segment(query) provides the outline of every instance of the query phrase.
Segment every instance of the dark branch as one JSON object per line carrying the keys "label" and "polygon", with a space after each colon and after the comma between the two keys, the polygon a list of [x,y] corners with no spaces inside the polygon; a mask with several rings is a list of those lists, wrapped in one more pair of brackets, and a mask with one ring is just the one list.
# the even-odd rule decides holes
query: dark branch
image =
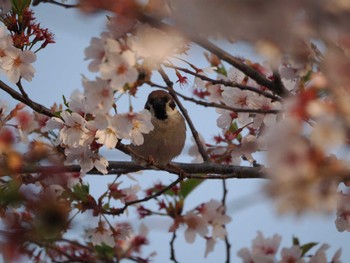
{"label": "dark branch", "polygon": [[[212,163],[178,163],[174,162],[170,164],[184,171],[184,177],[191,179],[227,179],[231,178],[244,179],[253,179],[266,178],[265,172],[262,167],[252,167],[227,165]],[[139,171],[150,170],[168,171],[170,173],[178,173],[172,168],[168,168],[160,169],[153,166],[145,166],[137,165],[132,162],[109,161],[108,174],[114,175],[115,174],[125,174]],[[18,174],[31,174],[35,173],[54,174],[67,172],[69,173],[80,172],[81,168],[79,165],[53,166],[46,166],[34,165],[32,166],[23,166],[22,169],[17,171]],[[87,174],[101,174],[98,170],[93,169]],[[0,176],[9,175],[5,172],[1,171]]]}
{"label": "dark branch", "polygon": [[254,69],[228,53],[219,47],[215,45],[206,39],[199,36],[195,36],[189,33],[185,29],[170,25],[150,16],[140,13],[138,18],[143,22],[147,23],[155,27],[168,31],[176,32],[182,34],[191,41],[195,43],[214,54],[219,58],[224,61],[243,72],[246,75],[257,82],[259,84],[267,88],[278,95],[284,97],[290,94],[289,90],[283,89],[281,91],[281,87],[274,82],[268,79],[259,72]]}
{"label": "dark branch", "polygon": [[31,108],[35,111],[39,113],[43,114],[49,117],[57,117],[51,110],[42,105],[31,100],[28,96],[26,97],[16,91],[10,87],[2,81],[0,81],[0,89],[4,90],[7,93],[12,97],[17,100],[25,104]]}
{"label": "dark branch", "polygon": [[76,8],[80,6],[77,4],[66,4],[59,2],[58,2],[54,0],[34,0],[32,4],[34,6],[35,6],[41,3],[48,3],[60,6],[66,8]]}
{"label": "dark branch", "polygon": [[207,81],[213,84],[217,84],[222,85],[229,87],[233,87],[237,88],[241,90],[246,90],[254,92],[260,95],[262,95],[273,100],[278,101],[282,101],[279,97],[272,94],[268,92],[262,91],[261,89],[254,87],[243,85],[232,81],[222,80],[218,80],[212,79],[208,77],[197,73],[190,70],[186,68],[179,67],[168,64],[164,64],[165,67],[173,68],[178,70],[192,75],[201,79],[205,81]]}
{"label": "dark branch", "polygon": [[[230,263],[231,247],[231,245],[228,238],[228,234],[226,232],[225,238],[226,256],[226,263]],[[227,189],[226,180],[223,180],[222,182],[223,190],[222,205],[225,209],[225,214],[226,212],[226,206],[227,208],[226,202],[228,190]],[[226,225],[223,225],[223,228],[226,229]]]}
{"label": "dark branch", "polygon": [[174,231],[172,237],[172,238],[170,242],[170,260],[174,262],[174,263],[178,263],[178,262],[175,255],[175,250],[174,245],[176,237],[176,231]]}
{"label": "dark branch", "polygon": [[129,206],[137,204],[148,201],[157,197],[158,197],[164,193],[171,189],[179,183],[184,180],[184,177],[180,176],[175,181],[170,184],[159,191],[158,191],[154,193],[153,194],[141,199],[139,199],[125,203],[124,207],[116,209],[111,210],[103,211],[104,214],[115,215],[119,215],[124,213],[125,211]]}
{"label": "dark branch", "polygon": [[179,106],[180,110],[184,116],[189,126],[193,136],[198,148],[198,150],[202,157],[205,162],[207,162],[210,160],[207,153],[204,148],[202,143],[199,137],[199,135],[195,127],[194,126],[192,121],[188,114],[186,109],[182,104],[178,98],[173,88],[173,84],[169,78],[166,74],[163,69],[159,69],[158,71],[162,77],[167,86],[167,88],[170,94],[174,99],[177,105]]}

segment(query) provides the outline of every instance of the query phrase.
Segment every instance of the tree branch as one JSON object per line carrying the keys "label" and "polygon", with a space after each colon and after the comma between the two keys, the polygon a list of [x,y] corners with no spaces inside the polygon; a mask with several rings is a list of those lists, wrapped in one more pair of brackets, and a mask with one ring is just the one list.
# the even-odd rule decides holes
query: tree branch
{"label": "tree branch", "polygon": [[125,203],[124,207],[106,211],[103,211],[103,214],[115,215],[119,215],[123,213],[129,206],[141,203],[155,198],[161,195],[167,191],[171,189],[179,183],[184,180],[184,177],[180,176],[176,180],[167,186],[160,190],[156,192],[151,195],[144,197],[146,198],[139,199]]}
{"label": "tree branch", "polygon": [[[228,191],[227,189],[226,180],[223,180],[222,182],[223,190],[222,205],[225,209],[224,211],[226,214],[226,207],[227,209],[226,200]],[[225,238],[226,256],[226,263],[230,263],[230,257],[231,245],[229,241],[227,233],[226,232]],[[226,231],[226,225],[223,225],[223,227]]]}
{"label": "tree branch", "polygon": [[25,104],[31,108],[35,111],[39,113],[43,114],[49,117],[57,117],[51,110],[40,104],[33,101],[27,96],[27,98],[26,98],[21,94],[16,91],[0,80],[0,89],[4,90],[7,93],[12,97],[17,100]]}
{"label": "tree branch", "polygon": [[162,64],[166,67],[176,69],[199,78],[205,81],[207,81],[213,84],[217,84],[222,85],[229,87],[233,87],[237,88],[241,90],[246,90],[254,92],[260,95],[262,95],[273,100],[277,101],[281,101],[281,98],[272,94],[268,92],[263,91],[258,88],[244,85],[237,83],[233,81],[222,80],[218,80],[212,79],[204,75],[199,74],[190,70],[186,68],[179,67],[168,64]]}
{"label": "tree branch", "polygon": [[[255,179],[266,178],[266,173],[263,167],[253,167],[241,166],[227,165],[212,163],[182,163],[172,162],[171,165],[184,171],[184,177],[191,179],[227,179],[231,178],[244,179]],[[29,166],[24,166],[20,169],[16,171],[16,174],[35,174],[42,173],[47,174],[70,173],[81,172],[81,168],[80,165],[70,165],[62,166],[54,165],[48,166],[33,165]],[[174,169],[165,167],[162,170],[153,166],[144,166],[138,165],[133,162],[113,161],[109,161],[108,174],[112,175],[119,174],[124,174],[141,171],[150,170],[154,170],[165,171],[178,174]],[[86,174],[102,174],[94,168]],[[12,174],[15,174],[0,170],[0,177]]]}
{"label": "tree branch", "polygon": [[[202,106],[207,107],[219,108],[232,111],[238,113],[249,112],[247,113],[267,114],[276,114],[280,113],[280,110],[275,110],[255,109],[249,109],[235,108],[228,106],[224,104],[220,104],[213,102],[209,102],[198,100],[194,98],[186,96],[176,91],[174,91],[178,96],[187,101],[189,101]],[[153,81],[148,81],[144,83],[146,83],[152,87],[160,88],[166,90],[167,90],[167,87],[151,82]]]}
{"label": "tree branch", "polygon": [[209,41],[199,36],[196,36],[187,32],[186,33],[186,29],[176,27],[165,23],[155,18],[144,14],[139,12],[139,20],[145,23],[147,23],[155,27],[168,31],[176,32],[182,34],[191,41],[195,43],[214,54],[219,58],[224,61],[243,72],[246,75],[257,82],[259,84],[266,87],[273,92],[282,97],[290,95],[289,91],[281,87],[274,82],[268,79],[259,72],[244,63]]}
{"label": "tree branch", "polygon": [[174,262],[174,263],[178,263],[178,262],[175,255],[175,250],[174,245],[176,237],[176,229],[173,233],[172,238],[170,242],[170,251],[171,253],[170,260]]}
{"label": "tree branch", "polygon": [[202,157],[205,162],[211,161],[210,160],[207,153],[204,148],[202,143],[199,137],[199,135],[195,127],[194,126],[192,121],[188,114],[186,109],[182,104],[178,98],[173,88],[173,83],[166,74],[163,69],[160,68],[158,71],[162,77],[167,86],[169,92],[172,96],[179,107],[187,122],[189,126],[193,136],[198,148],[198,150]]}
{"label": "tree branch", "polygon": [[58,2],[54,0],[34,0],[32,4],[34,6],[35,6],[41,3],[49,3],[63,7],[68,9],[69,8],[76,8],[80,6],[77,4],[66,4],[59,2]]}

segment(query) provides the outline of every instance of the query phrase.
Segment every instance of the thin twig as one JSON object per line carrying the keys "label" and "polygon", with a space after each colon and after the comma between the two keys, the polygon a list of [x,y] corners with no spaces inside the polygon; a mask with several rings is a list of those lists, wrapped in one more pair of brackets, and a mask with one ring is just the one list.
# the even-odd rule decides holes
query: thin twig
{"label": "thin twig", "polygon": [[[255,109],[251,109],[235,108],[228,106],[224,104],[218,104],[220,103],[202,101],[191,97],[186,96],[176,91],[173,91],[177,94],[176,95],[187,101],[189,101],[202,106],[207,107],[219,108],[232,111],[238,113],[244,113],[242,112],[261,114],[276,114],[280,113],[280,110],[275,110]],[[167,90],[167,87],[151,82],[153,81],[148,81],[144,83],[146,83],[152,87],[154,87],[163,89]]]}
{"label": "thin twig", "polygon": [[184,177],[180,176],[176,180],[167,186],[160,190],[144,198],[128,202],[125,203],[124,207],[107,211],[103,211],[103,214],[115,215],[119,215],[123,213],[129,206],[141,203],[155,198],[161,195],[167,191],[171,189],[179,183],[184,180]]}
{"label": "thin twig", "polygon": [[[226,256],[226,263],[230,263],[230,259],[231,245],[229,241],[227,233],[226,232],[225,238]],[[227,189],[226,180],[222,180],[223,191],[222,204],[225,209],[224,210],[225,214],[226,212],[226,200],[228,191]],[[223,225],[223,228],[226,229],[226,227],[227,226]]]}
{"label": "thin twig", "polygon": [[187,122],[189,126],[192,133],[194,139],[197,145],[199,153],[200,153],[204,161],[206,162],[210,161],[210,160],[206,151],[205,150],[203,145],[199,137],[199,135],[195,127],[194,126],[192,121],[188,114],[186,109],[182,104],[178,98],[173,88],[173,84],[167,75],[161,67],[158,71],[162,77],[167,86],[168,90],[170,94],[174,99],[180,110]]}
{"label": "thin twig", "polygon": [[176,237],[176,231],[174,231],[172,237],[171,241],[170,242],[170,251],[171,255],[170,256],[170,260],[174,262],[174,263],[178,263],[178,262],[175,255],[175,250],[174,245]]}
{"label": "thin twig", "polygon": [[66,4],[59,2],[58,2],[54,0],[34,0],[32,4],[34,6],[35,6],[41,3],[48,3],[60,6],[66,8],[76,8],[80,6],[77,4]]}
{"label": "thin twig", "polygon": [[176,93],[177,95],[185,100],[190,101],[199,105],[206,107],[210,107],[219,108],[232,111],[238,113],[247,113],[266,114],[276,114],[280,113],[280,110],[274,110],[256,109],[252,109],[236,108],[230,107],[226,105],[212,102],[207,102],[194,99],[195,98],[188,97],[184,95],[177,92]]}
{"label": "thin twig", "polygon": [[176,69],[199,78],[202,80],[207,81],[215,85],[217,84],[229,87],[233,87],[237,88],[241,90],[246,90],[251,91],[276,101],[281,101],[281,98],[272,94],[268,92],[266,92],[258,88],[240,84],[233,81],[229,81],[221,79],[222,80],[216,80],[208,77],[204,75],[199,74],[190,70],[186,68],[179,67],[169,64],[162,64],[166,67]]}
{"label": "thin twig", "polygon": [[33,101],[28,98],[26,98],[21,94],[16,91],[10,87],[2,81],[0,81],[0,89],[4,90],[7,93],[12,97],[17,100],[25,104],[31,108],[35,111],[39,113],[43,114],[49,117],[57,117],[51,110],[40,104]]}

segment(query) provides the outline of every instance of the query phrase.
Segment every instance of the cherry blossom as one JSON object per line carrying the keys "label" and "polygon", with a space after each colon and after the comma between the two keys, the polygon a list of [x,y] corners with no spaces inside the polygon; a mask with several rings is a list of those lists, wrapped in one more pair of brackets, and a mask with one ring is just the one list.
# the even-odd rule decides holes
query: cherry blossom
{"label": "cherry blossom", "polygon": [[185,231],[184,236],[185,234],[185,239],[188,243],[192,243],[195,241],[196,235],[197,234],[201,235],[203,237],[207,235],[208,231],[208,224],[204,218],[192,212],[188,212],[183,218],[184,221],[187,226],[187,228]]}
{"label": "cherry blossom", "polygon": [[[262,96],[252,96],[249,101],[250,108],[251,107],[256,109],[269,110],[280,110],[281,106],[280,102],[276,101],[274,102],[270,99],[266,97]],[[266,126],[270,126],[276,123],[277,115],[275,114],[257,114],[254,118],[253,124],[253,128],[259,128],[263,122]]]}
{"label": "cherry blossom", "polygon": [[133,36],[128,39],[128,43],[132,51],[136,53],[138,57],[143,58],[143,65],[150,69],[154,69],[158,67],[159,63],[163,62],[166,58],[174,54],[181,52],[181,49],[184,44],[182,38],[173,33],[172,34],[168,34],[165,32],[155,28],[153,28],[148,25],[139,25],[137,29]]}
{"label": "cherry blossom", "polygon": [[117,116],[115,116],[107,118],[107,123],[106,127],[98,129],[95,136],[97,138],[96,142],[105,146],[109,149],[114,149],[118,141],[118,138],[122,138],[121,137],[118,132],[119,121]]}
{"label": "cherry blossom", "polygon": [[118,123],[119,123],[118,127],[118,131],[122,138],[130,139],[134,145],[140,145],[144,143],[144,139],[142,134],[147,134],[152,131],[154,127],[151,121],[151,113],[147,110],[143,110],[137,113],[133,112],[122,114],[118,114],[116,117]]}
{"label": "cherry blossom", "polygon": [[212,236],[215,240],[217,238],[224,239],[226,235],[226,230],[223,225],[225,225],[231,221],[231,217],[225,214],[225,209],[219,201],[212,199],[210,201],[206,203],[201,207],[200,212],[203,218],[208,224],[212,226]]}
{"label": "cherry blossom", "polygon": [[131,31],[134,26],[135,26],[136,22],[135,20],[131,18],[126,16],[118,15],[119,16],[114,16],[109,18],[107,22],[107,27],[112,36],[116,39],[120,38],[124,36],[129,32]]}
{"label": "cherry blossom", "polygon": [[231,66],[227,73],[227,75],[228,79],[238,84],[242,84],[246,77],[244,73],[241,71]]}
{"label": "cherry blossom", "polygon": [[12,48],[10,47],[13,47],[13,41],[10,35],[7,34],[7,30],[4,26],[0,26],[0,68],[2,68],[2,64],[4,59],[7,55],[8,50]]}
{"label": "cherry blossom", "polygon": [[259,231],[258,232],[257,237],[253,240],[252,244],[252,248],[251,252],[248,248],[243,248],[238,251],[237,255],[242,258],[244,263],[253,262],[267,262],[274,263],[275,261],[275,256],[278,250],[281,240],[281,236],[280,236],[276,234],[271,238],[264,238],[263,234]]}
{"label": "cherry blossom", "polygon": [[86,173],[95,167],[95,168],[103,174],[107,174],[108,172],[107,168],[108,164],[108,161],[103,157],[91,151],[87,146],[83,146],[79,145],[80,146],[65,149],[65,154],[67,158],[66,161],[68,163],[74,163],[76,160],[81,167],[81,171],[84,175]]}
{"label": "cherry blossom", "polygon": [[95,114],[95,115],[99,113],[103,114],[109,112],[114,102],[114,94],[108,82],[99,78],[94,81],[89,81],[84,78],[83,83],[86,99],[86,107],[88,112]]}
{"label": "cherry blossom", "polygon": [[337,228],[337,230],[341,232],[346,231],[350,232],[350,198],[349,194],[343,193],[339,193],[340,197],[339,198],[337,212],[337,217],[335,221],[335,224]]}
{"label": "cherry blossom", "polygon": [[2,67],[6,72],[9,79],[12,83],[17,83],[21,77],[30,82],[34,76],[35,70],[31,63],[35,62],[37,56],[33,52],[28,50],[22,51],[14,47],[6,49],[6,57],[3,58],[2,63]]}
{"label": "cherry blossom", "polygon": [[101,78],[107,80],[111,81],[110,86],[116,91],[123,92],[124,85],[127,84],[131,85],[137,80],[138,76],[138,72],[135,67],[136,61],[135,54],[128,50],[121,54],[113,53],[109,54],[106,58],[106,62],[102,63],[100,67]]}
{"label": "cherry blossom", "polygon": [[60,130],[59,138],[62,143],[69,146],[74,147],[80,146],[88,144],[92,142],[91,138],[88,135],[89,131],[86,127],[86,121],[82,116],[75,112],[70,113],[67,111],[63,111],[61,114],[64,123],[64,127]]}
{"label": "cherry blossom", "polygon": [[210,238],[206,238],[206,246],[205,255],[203,256],[207,257],[208,254],[214,251],[214,247],[216,243],[216,240],[214,238],[208,237]]}
{"label": "cherry blossom", "polygon": [[[215,67],[208,67],[200,69],[196,68],[196,73],[198,74],[206,77],[211,74],[214,74],[216,69],[218,69]],[[203,89],[206,87],[207,83],[208,82],[204,80],[197,76],[196,76],[193,83],[193,88],[198,89]]]}
{"label": "cherry blossom", "polygon": [[22,141],[27,143],[29,142],[28,138],[28,134],[32,132],[36,129],[38,128],[38,124],[34,119],[34,115],[29,113],[30,112],[24,111],[22,110],[17,113],[15,117],[16,117],[18,124],[20,135]]}
{"label": "cherry blossom", "polygon": [[85,54],[85,60],[90,60],[91,58],[91,61],[88,66],[88,69],[92,72],[98,72],[100,65],[102,62],[104,58],[105,54],[104,40],[102,38],[94,37],[90,40],[90,45],[84,50]]}
{"label": "cherry blossom", "polygon": [[125,204],[125,203],[133,201],[138,199],[137,194],[141,189],[141,186],[137,184],[132,186],[131,186],[127,188],[121,189],[121,196],[122,194],[121,202]]}
{"label": "cherry blossom", "polygon": [[114,247],[116,243],[114,239],[112,230],[108,227],[106,225],[107,223],[103,221],[100,221],[97,228],[87,230],[86,233],[86,237],[88,237],[91,241],[94,246],[105,244],[111,247]]}
{"label": "cherry blossom", "polygon": [[279,263],[288,263],[292,262],[297,263],[305,263],[305,260],[301,258],[302,256],[302,251],[300,247],[295,245],[290,248],[282,248],[281,253],[281,261],[280,259]]}
{"label": "cherry blossom", "polygon": [[234,113],[232,113],[232,111],[219,108],[218,109],[217,107],[216,112],[221,115],[217,118],[216,122],[218,127],[222,129],[225,129],[229,127],[232,123]]}
{"label": "cherry blossom", "polygon": [[[245,109],[251,108],[250,107],[251,103],[250,101],[256,94],[252,92],[238,89],[230,87],[223,87],[222,90],[223,90],[222,94],[224,103],[228,106],[236,108]],[[237,114],[237,119],[240,124],[244,126],[251,122],[251,117],[250,119],[249,113],[243,113],[241,112]]]}

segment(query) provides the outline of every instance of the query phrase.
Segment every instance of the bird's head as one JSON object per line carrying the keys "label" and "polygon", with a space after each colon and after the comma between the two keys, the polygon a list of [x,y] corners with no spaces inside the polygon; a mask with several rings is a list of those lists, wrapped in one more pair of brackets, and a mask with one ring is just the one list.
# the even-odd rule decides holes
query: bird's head
{"label": "bird's head", "polygon": [[172,97],[168,92],[161,90],[157,90],[152,92],[151,92],[148,97],[147,101],[145,105],[145,109],[149,110],[154,117],[160,120],[164,120],[168,119],[171,115],[177,112],[176,105]]}

